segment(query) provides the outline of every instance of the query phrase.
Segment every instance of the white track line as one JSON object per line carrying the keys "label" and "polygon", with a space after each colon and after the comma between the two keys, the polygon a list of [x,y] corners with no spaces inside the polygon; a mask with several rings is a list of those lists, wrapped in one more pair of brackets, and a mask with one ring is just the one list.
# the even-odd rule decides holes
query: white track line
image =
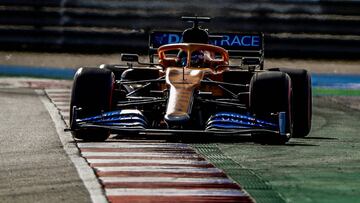
{"label": "white track line", "polygon": [[207,161],[203,161],[189,160],[183,159],[185,160],[167,159],[87,159],[87,162],[91,164],[101,163],[110,164],[112,163],[117,164],[127,164],[125,163],[132,164],[175,164],[200,165],[207,165],[210,163]]}
{"label": "white track line", "polygon": [[190,145],[179,143],[135,143],[129,142],[123,143],[125,142],[111,142],[109,143],[78,143],[79,148],[166,148],[185,149],[192,149],[188,146]]}
{"label": "white track line", "polygon": [[70,89],[46,89],[46,93],[50,95],[53,94],[57,94],[55,95],[62,94],[70,95],[71,91]]}
{"label": "white track line", "polygon": [[166,189],[168,188],[154,189],[141,188],[135,189],[120,188],[118,189],[105,189],[107,195],[112,196],[216,196],[225,197],[223,196],[230,197],[241,197],[248,196],[247,194],[239,190],[235,189]]}
{"label": "white track line", "polygon": [[230,179],[226,178],[185,178],[165,177],[100,177],[100,179],[104,184],[109,183],[195,183],[216,184],[228,184],[233,183]]}
{"label": "white track line", "polygon": [[135,157],[154,158],[197,158],[201,157],[197,154],[193,153],[156,153],[136,152],[81,152],[82,156],[87,157],[95,157],[99,156],[104,157]]}
{"label": "white track line", "polygon": [[55,102],[53,103],[57,106],[62,106],[63,107],[68,106],[69,108],[69,102],[65,101],[57,101],[59,102]]}
{"label": "white track line", "polygon": [[187,167],[177,167],[159,166],[153,167],[155,166],[137,166],[133,167],[94,167],[97,171],[102,172],[151,172],[172,173],[218,173],[222,173],[223,171],[217,168],[207,168]]}
{"label": "white track line", "polygon": [[[99,182],[92,169],[88,165],[84,158],[79,156],[79,150],[76,145],[73,141],[74,141],[69,133],[65,133],[64,130],[66,126],[54,104],[50,102],[48,98],[44,94],[42,90],[35,91],[38,93],[40,99],[49,113],[54,123],[56,130],[57,134],[58,134],[64,149],[67,154],[74,165],[77,171],[85,186],[89,192],[92,202],[97,203],[106,203],[108,202],[103,192],[102,187]],[[57,92],[52,90],[51,92]]]}

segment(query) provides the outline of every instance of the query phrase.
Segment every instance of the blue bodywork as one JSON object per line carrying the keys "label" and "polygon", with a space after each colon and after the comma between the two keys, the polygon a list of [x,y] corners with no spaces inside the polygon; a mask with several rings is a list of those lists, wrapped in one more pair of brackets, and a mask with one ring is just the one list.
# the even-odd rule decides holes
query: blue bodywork
{"label": "blue bodywork", "polygon": [[[231,112],[220,112],[210,117],[206,123],[204,131],[223,131],[242,130],[261,129],[265,130],[278,131],[284,124],[280,123],[274,123],[258,119],[252,116]],[[143,114],[139,110],[133,109],[125,109],[121,110],[103,113],[101,115],[84,118],[75,120],[78,125],[86,124],[84,125],[94,125],[106,127],[106,126],[111,127],[116,127],[124,129],[136,129],[143,130],[148,129],[149,125],[147,120]]]}
{"label": "blue bodywork", "polygon": [[256,118],[252,116],[246,115],[230,112],[220,112],[210,117],[208,121],[206,126],[206,130],[210,130],[231,129],[249,129],[254,128],[261,129],[278,130],[279,128],[278,124],[276,124],[262,120]]}
{"label": "blue bodywork", "polygon": [[101,115],[90,117],[85,118],[81,119],[77,119],[76,122],[79,124],[87,123],[109,126],[115,126],[131,128],[139,128],[144,129],[148,127],[148,124],[146,119],[142,113],[138,110],[132,110],[126,109],[124,110],[114,111],[101,114]]}

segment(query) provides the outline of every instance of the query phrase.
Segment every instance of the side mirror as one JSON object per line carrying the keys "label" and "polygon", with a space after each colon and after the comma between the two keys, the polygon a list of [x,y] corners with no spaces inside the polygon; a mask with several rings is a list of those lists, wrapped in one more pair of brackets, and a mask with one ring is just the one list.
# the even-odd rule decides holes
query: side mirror
{"label": "side mirror", "polygon": [[259,65],[260,63],[260,59],[258,58],[245,58],[245,56],[242,60],[242,64],[245,65]]}
{"label": "side mirror", "polygon": [[[148,66],[153,67],[157,65],[157,66],[161,66],[163,70],[165,68],[162,65],[153,63],[144,63],[139,61],[139,55],[137,54],[130,54],[124,53],[126,54],[121,54],[120,59],[122,60],[120,61],[131,62],[135,62],[140,65]],[[127,63],[129,68],[133,68],[133,64],[131,63]]]}
{"label": "side mirror", "polygon": [[139,62],[139,55],[135,54],[121,54],[120,59],[121,57],[121,61],[132,62]]}

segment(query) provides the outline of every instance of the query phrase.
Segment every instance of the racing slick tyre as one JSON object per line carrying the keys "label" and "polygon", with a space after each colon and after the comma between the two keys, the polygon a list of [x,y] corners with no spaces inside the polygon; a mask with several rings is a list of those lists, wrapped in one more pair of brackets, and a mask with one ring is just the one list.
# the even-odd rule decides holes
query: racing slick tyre
{"label": "racing slick tyre", "polygon": [[304,137],[308,135],[311,129],[312,111],[312,94],[311,77],[307,70],[301,69],[279,68],[273,68],[269,71],[278,71],[286,73],[290,76],[292,84],[293,96],[293,123],[294,121],[293,128],[293,137]]}
{"label": "racing slick tyre", "polygon": [[[70,107],[70,126],[73,126],[72,120],[73,114],[72,110],[74,106],[81,108],[77,116],[79,118],[83,118],[91,116],[95,116],[100,114],[104,111],[110,111],[111,109],[112,94],[115,81],[113,73],[109,69],[91,68],[79,68],[75,75],[72,89]],[[110,134],[108,130],[80,129],[75,131],[72,131],[72,135],[76,138],[86,141],[103,141],[107,139]]]}
{"label": "racing slick tyre", "polygon": [[272,120],[275,124],[279,120],[272,118],[271,114],[279,112],[285,112],[285,127],[286,135],[281,135],[277,133],[252,133],[252,137],[255,142],[266,144],[285,144],[290,138],[292,134],[292,95],[291,80],[289,76],[285,73],[281,72],[259,72],[255,73],[250,82],[250,92],[249,103],[250,111],[255,114],[257,118],[267,120]]}
{"label": "racing slick tyre", "polygon": [[127,69],[121,68],[119,68],[119,65],[113,64],[102,64],[98,67],[101,69],[107,69],[111,71],[115,76],[115,80],[120,80],[121,78],[121,74]]}

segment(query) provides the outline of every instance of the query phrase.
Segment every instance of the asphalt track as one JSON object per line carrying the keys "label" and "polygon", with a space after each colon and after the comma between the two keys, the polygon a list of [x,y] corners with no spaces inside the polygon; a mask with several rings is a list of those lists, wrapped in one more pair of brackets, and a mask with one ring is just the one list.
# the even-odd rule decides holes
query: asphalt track
{"label": "asphalt track", "polygon": [[[292,139],[286,146],[271,146],[254,144],[248,139],[199,140],[191,145],[217,167],[222,169],[255,198],[257,202],[357,202],[360,198],[360,177],[359,124],[360,112],[344,106],[340,97],[316,96],[314,100],[314,118],[313,129],[310,135],[304,139]],[[59,82],[38,80],[35,84],[24,81],[16,83],[17,88],[12,88],[8,81],[1,81],[0,108],[3,109],[0,125],[1,131],[1,174],[6,174],[1,176],[0,202],[90,202],[89,193],[79,177],[75,168],[64,151],[48,112],[36,93],[32,90],[20,86],[27,86],[44,88],[47,84],[56,88],[68,88],[70,82],[65,82],[62,87]],[[346,96],[348,90],[341,90],[339,94],[352,99],[356,98],[352,96]],[[19,79],[10,79],[14,81]]]}
{"label": "asphalt track", "polygon": [[65,152],[57,134],[54,128],[54,124],[48,112],[40,100],[38,95],[33,89],[15,88],[0,88],[0,107],[1,111],[0,124],[0,202],[90,202],[89,194],[78,175],[75,168]]}

